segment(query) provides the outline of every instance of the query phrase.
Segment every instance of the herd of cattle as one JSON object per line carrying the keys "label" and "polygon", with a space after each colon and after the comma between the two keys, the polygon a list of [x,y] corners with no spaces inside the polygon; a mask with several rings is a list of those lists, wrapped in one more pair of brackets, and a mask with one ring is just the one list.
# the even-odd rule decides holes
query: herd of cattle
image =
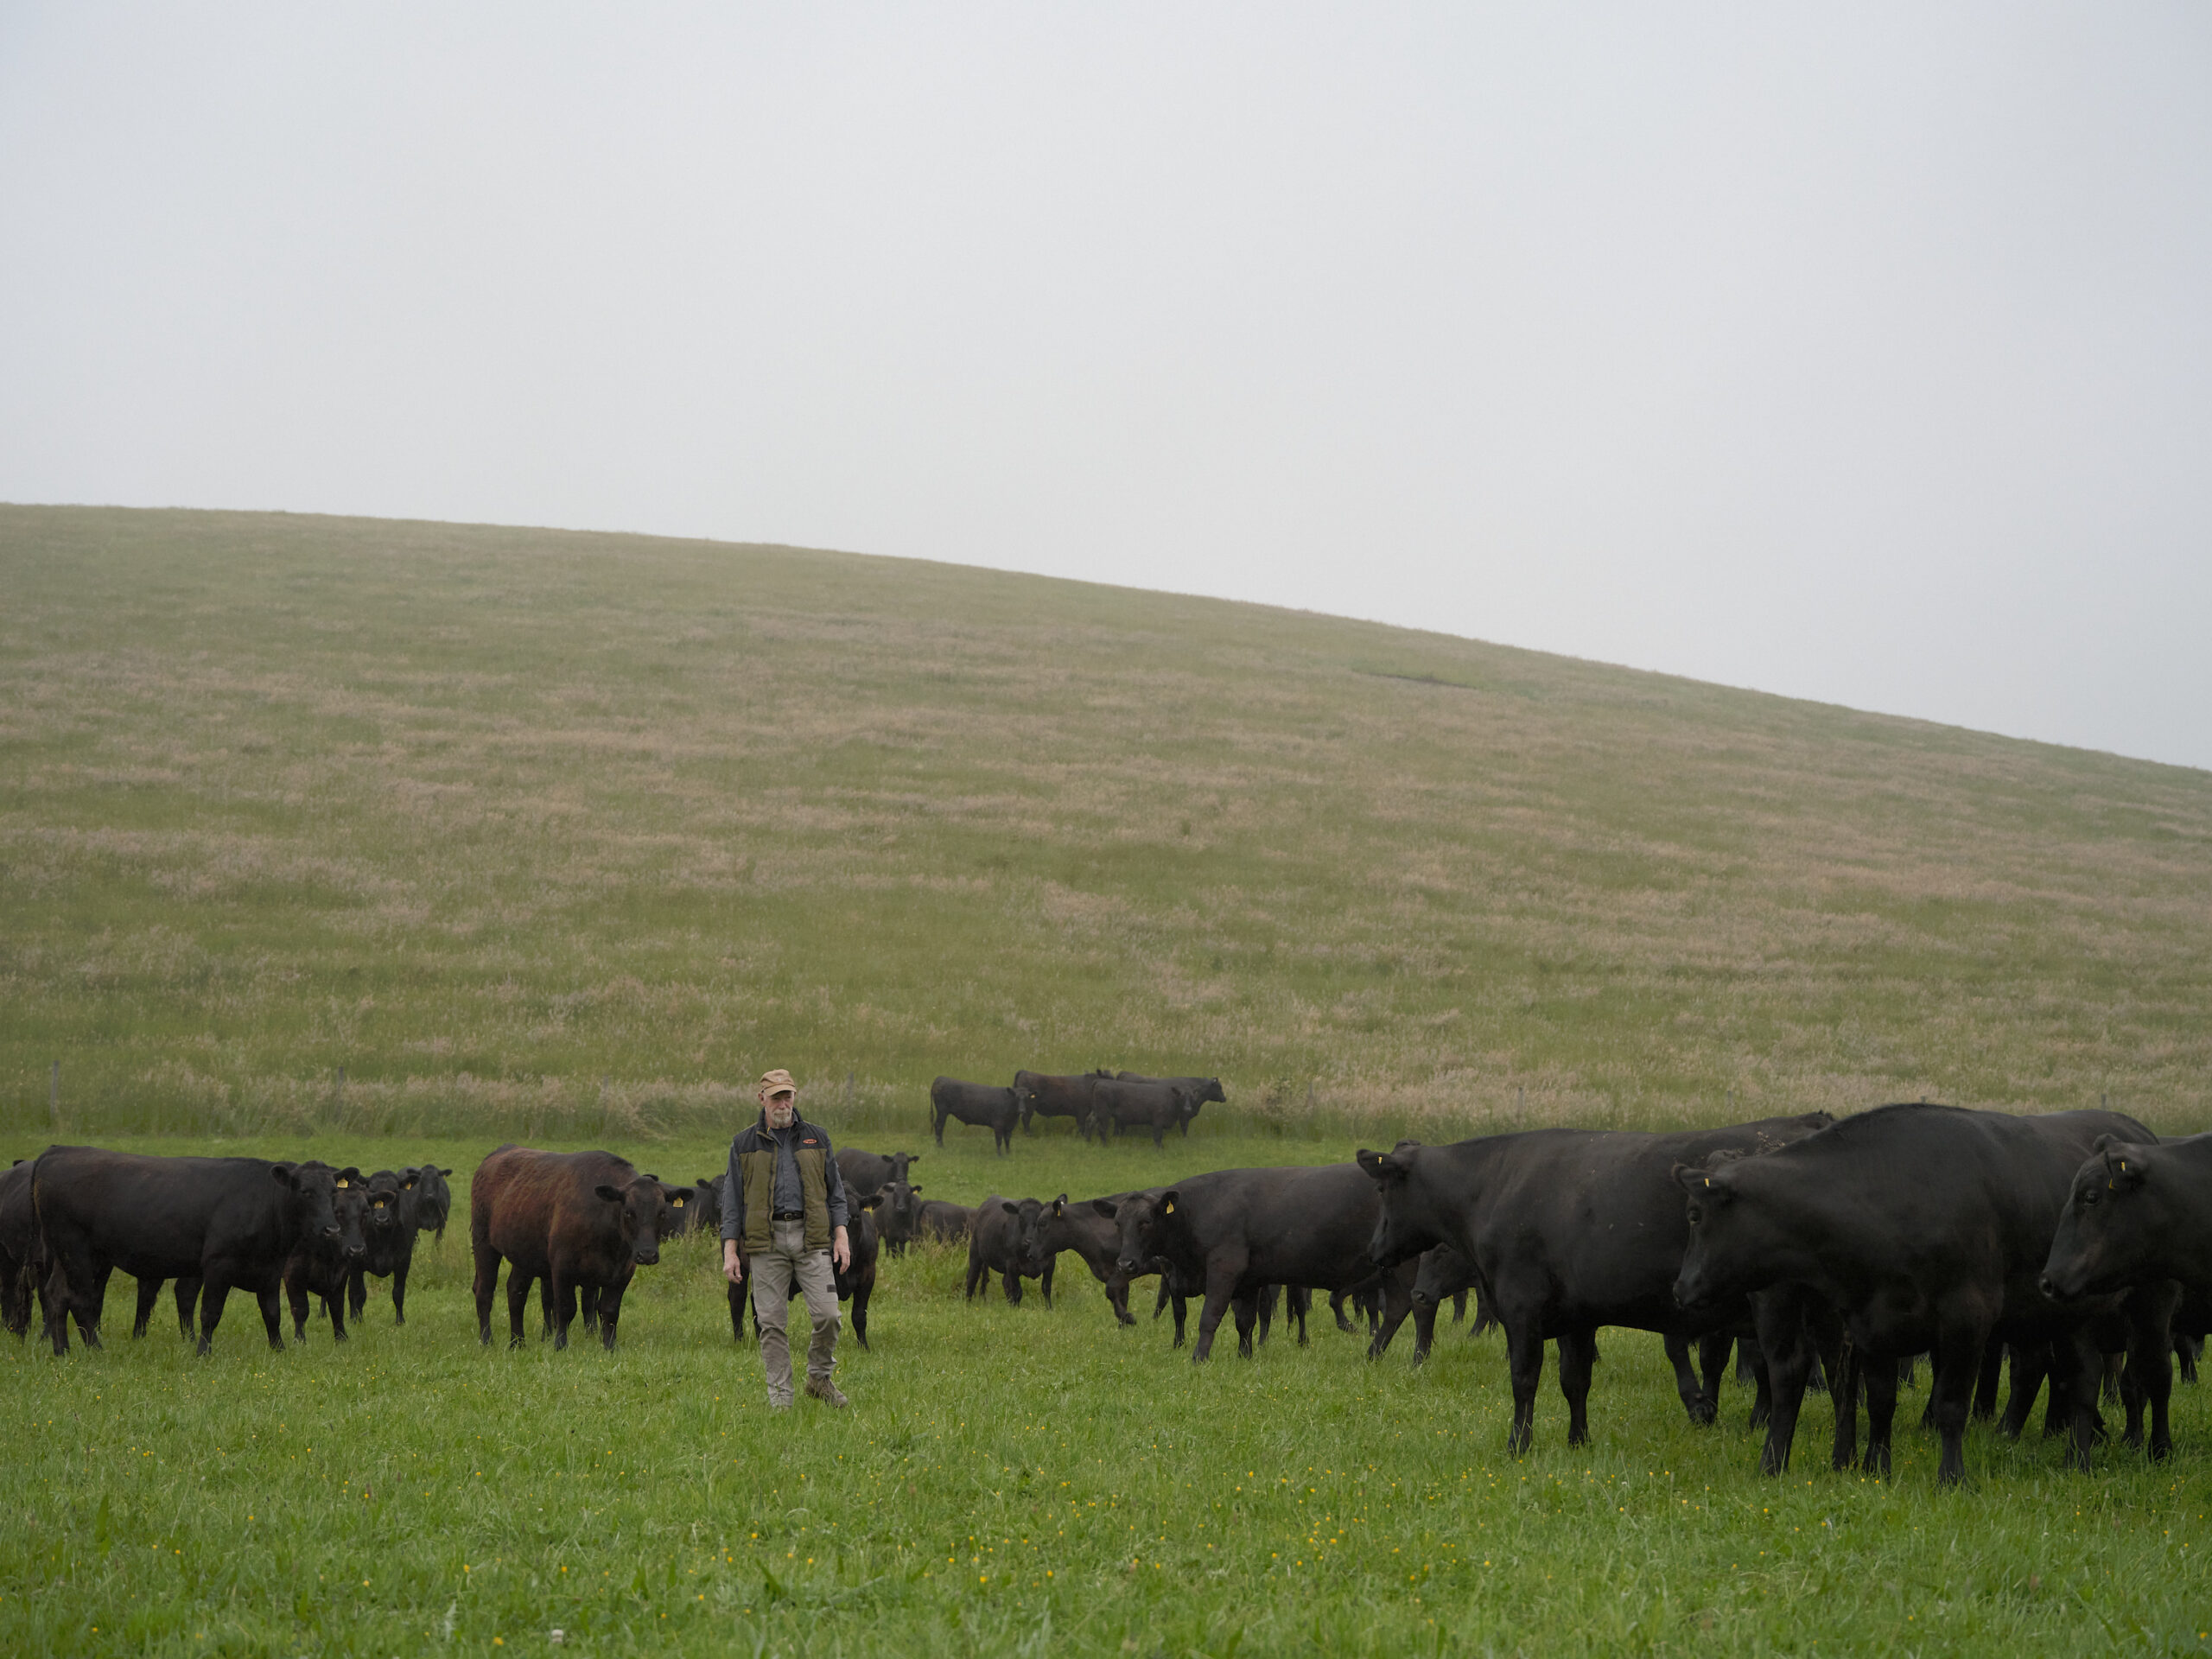
{"label": "herd of cattle", "polygon": [[[2065,1434],[2082,1468],[2101,1433],[2101,1389],[2125,1404],[2126,1443],[2165,1455],[2174,1354],[2190,1381],[2212,1312],[2212,1135],[2163,1143],[2135,1119],[2101,1110],[2029,1116],[1923,1104],[1887,1106],[1838,1122],[1821,1113],[1674,1133],[1539,1128],[1431,1147],[1408,1141],[1338,1166],[1224,1170],[1084,1200],[988,1198],[974,1208],[923,1198],[909,1153],[837,1152],[852,1214],[852,1264],[837,1280],[862,1345],[880,1262],[920,1240],[967,1241],[969,1297],[996,1277],[1013,1304],[1033,1279],[1049,1304],[1058,1257],[1074,1252],[1128,1325],[1132,1281],[1154,1276],[1183,1343],[1185,1298],[1202,1301],[1192,1358],[1206,1360],[1226,1314],[1247,1357],[1280,1307],[1301,1332],[1315,1292],[1367,1314],[1370,1354],[1380,1356],[1409,1313],[1422,1359],[1444,1301],[1476,1296],[1478,1323],[1503,1328],[1513,1400],[1510,1449],[1529,1447],[1546,1342],[1555,1344],[1572,1442],[1584,1441],[1598,1329],[1612,1325],[1659,1333],[1691,1421],[1714,1421],[1720,1370],[1737,1345],[1755,1381],[1766,1472],[1785,1469],[1805,1393],[1827,1384],[1836,1418],[1833,1463],[1887,1474],[1900,1373],[1922,1354],[1932,1361],[1925,1421],[1941,1435],[1940,1482],[1960,1479],[1968,1417],[1993,1415],[2008,1355],[2012,1388],[2001,1427],[2017,1436],[2047,1386],[2046,1434]],[[399,1319],[416,1235],[445,1227],[450,1171],[430,1164],[378,1173],[249,1159],[163,1158],[59,1146],[0,1175],[0,1296],[10,1329],[25,1334],[35,1291],[57,1355],[72,1321],[93,1345],[108,1276],[118,1268],[140,1281],[134,1334],[143,1334],[163,1281],[174,1280],[180,1324],[206,1353],[232,1287],[257,1296],[271,1345],[282,1347],[281,1294],[303,1337],[311,1295],[321,1297],[337,1338],[364,1306],[366,1277],[388,1274]],[[604,1151],[558,1154],[505,1146],[484,1159],[470,1185],[478,1333],[487,1344],[500,1262],[506,1263],[510,1341],[521,1344],[532,1287],[556,1347],[578,1315],[613,1348],[625,1289],[671,1234],[720,1225],[722,1178],[671,1185]],[[932,1090],[932,1122],[988,1122],[1001,1149],[1016,1121],[1066,1115],[1086,1134],[1140,1122],[1159,1137],[1221,1093],[1215,1079],[1046,1078],[1024,1071],[1001,1103],[944,1078]],[[742,1337],[746,1292],[730,1289],[732,1334]]]}

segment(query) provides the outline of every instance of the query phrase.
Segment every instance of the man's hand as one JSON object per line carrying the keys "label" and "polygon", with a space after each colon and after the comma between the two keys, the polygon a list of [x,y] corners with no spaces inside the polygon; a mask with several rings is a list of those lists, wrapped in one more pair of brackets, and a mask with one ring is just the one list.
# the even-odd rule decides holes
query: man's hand
{"label": "man's hand", "polygon": [[744,1274],[744,1266],[740,1255],[737,1241],[727,1238],[723,1243],[723,1274],[732,1286],[741,1283]]}
{"label": "man's hand", "polygon": [[835,1229],[832,1249],[833,1264],[837,1271],[849,1271],[851,1264],[851,1252],[847,1228],[841,1226]]}

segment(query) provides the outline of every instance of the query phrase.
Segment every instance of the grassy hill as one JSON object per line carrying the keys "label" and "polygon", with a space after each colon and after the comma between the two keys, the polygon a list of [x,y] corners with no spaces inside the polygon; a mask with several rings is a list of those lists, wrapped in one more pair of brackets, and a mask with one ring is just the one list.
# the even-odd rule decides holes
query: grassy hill
{"label": "grassy hill", "polygon": [[773,547],[283,515],[0,507],[0,1128],[45,1131],[56,1060],[62,1130],[257,1132],[320,1123],[367,1131],[650,1135],[749,1109],[749,1077],[779,1063],[855,1122],[917,1122],[929,1078],[1111,1065],[1219,1072],[1243,1122],[1349,1121],[1433,1135],[1479,1122],[1638,1123],[1929,1096],[2037,1109],[2111,1100],[2167,1130],[2212,1124],[2212,776],[1325,616],[958,568]]}

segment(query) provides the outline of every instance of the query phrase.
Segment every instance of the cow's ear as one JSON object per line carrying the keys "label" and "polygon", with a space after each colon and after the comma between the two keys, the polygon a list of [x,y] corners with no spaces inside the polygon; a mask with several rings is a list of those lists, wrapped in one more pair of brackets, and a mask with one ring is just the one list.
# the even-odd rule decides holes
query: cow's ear
{"label": "cow's ear", "polygon": [[2107,1171],[2108,1190],[2131,1190],[2142,1185],[2145,1177],[2145,1165],[2139,1153],[2123,1144],[2115,1143],[2112,1145],[2100,1145]]}
{"label": "cow's ear", "polygon": [[601,1183],[594,1188],[595,1195],[604,1201],[619,1204],[623,1201],[624,1195],[620,1189],[607,1184]]}
{"label": "cow's ear", "polygon": [[1690,1197],[1702,1198],[1717,1205],[1728,1203],[1732,1197],[1732,1189],[1715,1181],[1713,1170],[1678,1163],[1673,1165],[1670,1173]]}
{"label": "cow's ear", "polygon": [[1067,1195],[1064,1192],[1052,1200],[1052,1213],[1056,1219],[1064,1215],[1067,1202]]}
{"label": "cow's ear", "polygon": [[336,1173],[336,1182],[340,1186],[361,1183],[365,1179],[357,1166],[350,1166]]}
{"label": "cow's ear", "polygon": [[717,1182],[722,1178],[716,1176],[700,1177],[696,1185],[701,1186],[709,1186]]}
{"label": "cow's ear", "polygon": [[1020,1213],[1019,1206],[1013,1203],[1002,1201],[1001,1207],[1006,1213],[1018,1217]]}
{"label": "cow's ear", "polygon": [[1380,1154],[1363,1147],[1357,1150],[1356,1156],[1360,1167],[1372,1178],[1379,1182],[1402,1180],[1407,1173],[1405,1166],[1398,1161],[1396,1154]]}
{"label": "cow's ear", "polygon": [[860,1201],[859,1207],[864,1211],[874,1211],[884,1202],[884,1194],[879,1192]]}
{"label": "cow's ear", "polygon": [[658,1184],[658,1175],[649,1173],[643,1176],[644,1180]]}
{"label": "cow's ear", "polygon": [[419,1183],[420,1178],[419,1172],[408,1172],[400,1183],[401,1191],[413,1190]]}
{"label": "cow's ear", "polygon": [[278,1183],[296,1189],[299,1184],[294,1166],[287,1163],[277,1163],[271,1166],[271,1175]]}
{"label": "cow's ear", "polygon": [[1162,1193],[1160,1214],[1165,1215],[1174,1214],[1179,1197],[1179,1190],[1172,1188]]}
{"label": "cow's ear", "polygon": [[908,1154],[906,1161],[910,1166],[923,1160],[921,1154]]}
{"label": "cow's ear", "polygon": [[1116,1216],[1118,1206],[1111,1201],[1103,1198],[1098,1198],[1091,1201],[1092,1207],[1095,1212],[1105,1218],[1111,1219]]}

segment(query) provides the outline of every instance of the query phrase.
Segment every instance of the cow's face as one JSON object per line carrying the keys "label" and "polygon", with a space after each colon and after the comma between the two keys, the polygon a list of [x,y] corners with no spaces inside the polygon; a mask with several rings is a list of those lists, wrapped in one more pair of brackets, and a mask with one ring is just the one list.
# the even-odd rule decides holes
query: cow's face
{"label": "cow's face", "polygon": [[1226,1103],[1225,1093],[1219,1078],[1208,1078],[1204,1080],[1196,1102],[1191,1109],[1194,1115],[1198,1105],[1207,1102]]}
{"label": "cow's face", "polygon": [[1166,1235],[1177,1224],[1180,1205],[1179,1190],[1172,1188],[1155,1195],[1141,1193],[1119,1201],[1094,1200],[1094,1207],[1115,1221],[1120,1241],[1117,1265],[1122,1273],[1135,1275],[1151,1270],[1152,1264],[1166,1253]]}
{"label": "cow's face", "polygon": [[1020,1273],[1032,1276],[1040,1275],[1057,1254],[1058,1248],[1047,1236],[1047,1230],[1064,1217],[1068,1202],[1065,1192],[1048,1203],[1030,1199],[1021,1201],[1017,1211],[1017,1239],[1016,1257]]}
{"label": "cow's face", "polygon": [[372,1193],[366,1185],[342,1171],[334,1177],[333,1211],[340,1229],[337,1243],[341,1255],[349,1262],[366,1255],[365,1220]]}
{"label": "cow's face", "polygon": [[365,1185],[365,1231],[371,1241],[389,1241],[397,1234],[403,1223],[404,1195],[403,1177],[390,1171],[381,1171],[370,1177]]}
{"label": "cow's face", "polygon": [[2100,1137],[2097,1153],[2076,1172],[2040,1278],[2039,1287],[2046,1297],[2063,1301],[2117,1291],[2152,1275],[2163,1244],[2176,1233],[2164,1187],[2171,1185],[2153,1148]]}
{"label": "cow's face", "polygon": [[417,1218],[434,1228],[441,1224],[449,1216],[451,1209],[451,1192],[447,1179],[454,1173],[452,1168],[427,1164],[412,1172],[417,1178],[415,1197]]}
{"label": "cow's face", "polygon": [[335,1244],[342,1236],[342,1229],[334,1209],[337,1179],[343,1178],[357,1183],[361,1179],[359,1169],[351,1166],[338,1172],[321,1165],[279,1163],[271,1166],[272,1178],[289,1192],[293,1217],[301,1236]]}
{"label": "cow's face", "polygon": [[1444,1299],[1465,1288],[1472,1271],[1465,1256],[1451,1245],[1443,1244],[1433,1248],[1422,1255],[1412,1294],[1415,1306],[1439,1306]]}
{"label": "cow's face", "polygon": [[909,1166],[921,1160],[920,1155],[902,1152],[890,1155],[891,1170],[889,1178],[892,1181],[906,1182],[909,1179]]}
{"label": "cow's face", "polygon": [[1421,1147],[1416,1141],[1402,1141],[1388,1154],[1361,1148],[1356,1154],[1361,1167],[1376,1182],[1381,1203],[1368,1251],[1370,1261],[1380,1268],[1391,1268],[1444,1241],[1434,1218],[1425,1184],[1414,1178]]}
{"label": "cow's face", "polygon": [[594,1189],[598,1199],[615,1208],[620,1233],[633,1262],[639,1265],[655,1265],[658,1259],[659,1221],[664,1201],[662,1184],[650,1177],[634,1177],[620,1186],[603,1183]]}
{"label": "cow's face", "polygon": [[1690,1238],[1673,1287],[1674,1300],[1685,1311],[1706,1307],[1761,1287],[1751,1282],[1762,1260],[1772,1255],[1776,1241],[1770,1238],[1764,1205],[1738,1192],[1736,1166],[1695,1167],[1676,1165],[1673,1173],[1686,1198]]}
{"label": "cow's face", "polygon": [[919,1189],[895,1178],[881,1189],[875,1215],[881,1238],[887,1242],[903,1244],[913,1237],[918,1222]]}
{"label": "cow's face", "polygon": [[658,1230],[660,1236],[677,1236],[690,1230],[695,1219],[694,1188],[655,1181],[662,1194],[662,1205],[658,1213]]}

